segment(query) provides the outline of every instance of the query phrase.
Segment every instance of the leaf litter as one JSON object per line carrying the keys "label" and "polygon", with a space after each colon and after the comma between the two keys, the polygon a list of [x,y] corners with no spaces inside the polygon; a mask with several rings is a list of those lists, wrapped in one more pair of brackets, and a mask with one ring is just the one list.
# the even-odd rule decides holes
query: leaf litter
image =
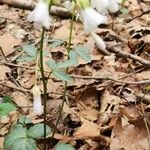
{"label": "leaf litter", "polygon": [[[111,53],[111,55],[106,56],[100,52],[94,44],[93,39],[83,34],[82,25],[78,21],[74,25],[72,48],[79,44],[83,44],[89,47],[92,62],[90,63],[79,59],[80,65],[70,68],[69,74],[79,76],[79,78],[74,78],[74,82],[70,83],[67,88],[67,96],[68,102],[65,103],[61,121],[59,124],[55,138],[57,142],[63,142],[72,144],[76,149],[83,150],[93,149],[94,150],[102,149],[107,150],[117,150],[121,149],[128,150],[150,150],[149,119],[149,109],[150,97],[148,88],[149,84],[141,85],[131,85],[110,80],[99,80],[91,78],[84,79],[83,76],[100,77],[104,77],[116,79],[120,79],[126,81],[137,81],[149,79],[149,67],[143,65],[133,60],[126,57],[122,57],[117,53]],[[1,71],[0,80],[0,97],[7,95],[12,97],[13,101],[17,107],[17,112],[9,113],[7,117],[0,118],[2,128],[0,131],[0,148],[3,148],[4,136],[9,132],[12,125],[18,120],[19,116],[24,115],[31,117],[33,123],[41,123],[44,119],[40,116],[34,116],[32,113],[32,96],[29,92],[34,84],[35,76],[34,71],[35,63],[21,62],[16,61],[22,54],[20,47],[38,40],[40,32],[34,29],[26,20],[27,11],[11,7],[9,8],[5,5],[0,5],[0,46],[3,50],[9,62],[19,66],[12,66],[5,62],[3,55],[0,55],[1,63],[0,67]],[[107,45],[108,49],[112,47],[116,47],[121,50],[140,57],[146,60],[150,61],[150,34],[150,14],[145,14],[132,20],[132,18],[142,14],[145,11],[149,10],[150,4],[149,0],[144,0],[139,2],[136,0],[127,0],[124,4],[124,8],[128,8],[127,13],[109,14],[109,26],[98,28],[96,33],[104,39]],[[49,40],[51,37],[57,41],[63,40],[64,42],[52,47],[48,44],[44,43],[45,50],[49,52],[45,58],[45,63],[48,59],[53,57],[55,61],[63,60],[66,56],[65,43],[68,39],[68,35],[70,20],[59,18],[52,29],[49,30],[45,40]],[[48,125],[53,127],[56,121],[63,96],[63,84],[58,80],[52,78],[48,80],[48,100],[47,119]],[[18,65],[25,65],[31,68],[22,68]],[[40,87],[42,92],[43,87],[41,83]],[[7,75],[11,73],[12,79]],[[15,20],[21,20],[19,23]],[[45,67],[47,71],[50,68]],[[39,141],[39,146],[41,145]]]}

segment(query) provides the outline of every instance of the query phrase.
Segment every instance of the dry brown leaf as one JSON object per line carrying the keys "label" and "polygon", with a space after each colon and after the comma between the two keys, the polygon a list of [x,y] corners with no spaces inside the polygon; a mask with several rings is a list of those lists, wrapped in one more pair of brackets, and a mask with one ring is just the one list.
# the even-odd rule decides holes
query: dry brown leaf
{"label": "dry brown leaf", "polygon": [[122,149],[127,150],[149,150],[149,146],[147,136],[147,131],[143,122],[142,125],[139,121],[138,126],[136,126],[132,124],[126,125],[127,126],[122,126],[120,121],[117,121],[117,122],[113,130],[112,131],[112,137],[111,135],[112,140],[110,146],[110,150],[118,150]]}
{"label": "dry brown leaf", "polygon": [[100,127],[96,124],[92,122],[85,119],[81,118],[81,121],[84,123],[80,126],[82,127],[79,127],[73,135],[75,139],[86,139],[93,138],[99,136],[100,136]]}
{"label": "dry brown leaf", "polygon": [[15,92],[13,92],[11,96],[12,96],[14,102],[25,111],[26,111],[30,108],[28,107],[33,105],[32,104],[29,100],[26,95],[21,92],[17,91]]}
{"label": "dry brown leaf", "polygon": [[[68,20],[63,20],[61,23],[61,27],[60,27],[57,29],[56,30],[54,34],[54,38],[59,39],[68,40],[69,36],[70,28],[70,21]],[[80,43],[83,43],[85,38],[83,35],[81,35],[82,30],[80,28],[82,27],[80,23],[76,22],[74,22],[74,29],[76,30],[73,30],[72,37],[72,43],[76,45]],[[78,31],[81,30],[81,32]],[[77,31],[77,33],[74,32]]]}
{"label": "dry brown leaf", "polygon": [[85,105],[93,107],[98,107],[97,96],[98,90],[97,92],[96,87],[86,87],[83,91],[77,92],[75,96],[75,99],[79,101],[82,101]]}
{"label": "dry brown leaf", "polygon": [[136,108],[132,106],[123,106],[119,108],[121,109],[120,110],[122,114],[122,115],[126,116],[129,120],[135,120],[139,118],[141,116],[139,112],[138,108]]}
{"label": "dry brown leaf", "polygon": [[17,46],[21,44],[21,40],[20,39],[16,39],[15,37],[10,34],[5,34],[1,36],[0,37],[0,45],[5,55],[7,55],[13,52],[15,50],[13,49],[15,45],[16,46]]}
{"label": "dry brown leaf", "polygon": [[3,65],[0,65],[0,71],[1,69],[0,74],[0,80],[2,81],[6,79],[7,79],[6,73],[10,73],[11,71],[12,70],[8,67]]}

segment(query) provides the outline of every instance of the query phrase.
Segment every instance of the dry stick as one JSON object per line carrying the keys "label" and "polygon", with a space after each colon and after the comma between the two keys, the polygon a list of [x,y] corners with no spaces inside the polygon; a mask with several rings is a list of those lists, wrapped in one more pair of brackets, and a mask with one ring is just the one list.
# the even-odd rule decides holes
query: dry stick
{"label": "dry stick", "polygon": [[128,23],[132,21],[137,18],[141,17],[146,14],[149,14],[150,13],[150,9],[148,10],[147,10],[141,13],[141,14],[136,16],[131,19],[130,19],[126,22]]}
{"label": "dry stick", "polygon": [[32,91],[28,90],[18,87],[9,85],[5,83],[0,82],[0,85],[3,86],[13,89],[24,92],[30,92]]}
{"label": "dry stick", "polygon": [[2,47],[0,45],[0,50],[6,62],[8,62],[7,57],[6,57],[4,52],[3,51]]}
{"label": "dry stick", "polygon": [[[72,77],[77,78],[88,79],[103,80],[111,80],[111,81],[123,83],[128,84],[136,84],[134,85],[143,84],[149,84],[150,82],[150,80],[143,80],[134,82],[124,81],[123,81],[119,79],[115,79],[108,77],[98,77],[94,76],[96,77],[92,76],[88,76],[74,75],[69,75]],[[36,68],[32,67],[31,67],[20,65],[15,64],[11,63],[4,62],[3,64],[10,66],[12,66],[24,68],[33,70]],[[49,73],[48,69],[47,71],[46,69],[45,72]]]}
{"label": "dry stick", "polygon": [[150,84],[150,80],[145,80],[133,82],[135,81],[132,82],[131,80],[131,82],[127,81],[117,80],[119,79],[114,79],[110,77],[100,77],[88,76],[74,75],[70,75],[75,78],[89,79],[102,80],[112,80],[110,81],[118,82],[126,84],[140,85],[141,84]]}
{"label": "dry stick", "polygon": [[[0,0],[0,4],[5,4],[12,7],[23,9],[28,10],[32,10],[34,9],[34,5],[33,5],[30,3],[25,1],[15,0]],[[66,18],[70,18],[71,16],[71,12],[65,8],[62,7],[52,6],[50,10],[50,14],[61,17]]]}
{"label": "dry stick", "polygon": [[114,48],[119,45],[115,45],[111,47],[110,46],[109,51],[110,51],[124,57],[132,59],[139,62],[140,63],[146,66],[150,67],[150,61],[144,59],[136,55],[123,51],[122,51],[117,48]]}

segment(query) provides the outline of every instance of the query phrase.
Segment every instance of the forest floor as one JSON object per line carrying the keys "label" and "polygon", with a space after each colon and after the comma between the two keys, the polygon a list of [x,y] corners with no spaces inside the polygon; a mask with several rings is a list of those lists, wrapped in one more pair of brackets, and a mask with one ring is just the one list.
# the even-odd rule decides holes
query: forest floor
{"label": "forest floor", "polygon": [[[62,141],[66,143],[70,143],[75,149],[84,150],[150,150],[150,90],[150,2],[149,0],[127,0],[122,7],[121,11],[115,14],[109,14],[109,21],[108,25],[102,25],[95,31],[99,36],[103,38],[106,43],[109,55],[104,54],[96,47],[92,38],[84,33],[82,24],[78,21],[74,21],[74,26],[72,42],[72,47],[81,44],[89,47],[92,62],[88,63],[79,58],[79,65],[70,68],[69,73],[72,77],[75,80],[67,85],[67,100],[64,105],[61,121],[60,121],[55,135],[54,146],[57,142]],[[2,98],[7,96],[12,98],[17,110],[9,112],[6,116],[0,116],[0,149],[3,149],[3,143],[6,135],[10,130],[13,124],[17,122],[18,118],[23,115],[32,119],[33,124],[39,123],[43,122],[43,115],[39,116],[35,116],[32,111],[32,106],[33,96],[31,90],[35,81],[35,62],[21,62],[17,60],[25,54],[22,48],[24,45],[37,44],[40,40],[40,30],[35,29],[32,23],[27,21],[27,16],[30,10],[13,7],[6,3],[0,2],[0,46],[1,50],[0,55],[0,97]],[[57,44],[62,40],[67,42],[68,38],[70,25],[70,17],[62,18],[62,15],[56,16],[52,15],[54,19],[54,23],[46,34],[45,41],[52,39],[56,42],[44,42],[44,48],[48,53],[44,60],[45,62],[51,58],[57,61],[63,60],[66,56],[66,52],[64,44]],[[47,106],[47,125],[53,128],[56,123],[60,106],[63,98],[63,82],[53,78],[49,78],[47,86],[48,97]],[[38,149],[42,148],[42,138],[38,143]],[[42,83],[39,78],[38,84],[43,92]],[[45,70],[49,69],[45,64]]]}

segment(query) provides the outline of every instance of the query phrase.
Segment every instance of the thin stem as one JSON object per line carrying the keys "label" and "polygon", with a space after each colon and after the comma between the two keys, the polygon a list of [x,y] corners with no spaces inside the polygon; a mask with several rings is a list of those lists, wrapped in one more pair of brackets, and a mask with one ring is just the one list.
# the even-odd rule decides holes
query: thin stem
{"label": "thin stem", "polygon": [[[43,96],[44,103],[43,101],[44,107],[44,150],[48,149],[47,148],[46,133],[46,117],[47,103],[47,82],[44,74],[44,70],[43,55],[43,47],[44,41],[45,29],[43,26],[41,35],[40,48],[40,67],[41,75],[43,84],[43,88],[44,98]],[[49,5],[49,11],[53,2],[53,0],[50,0]]]}
{"label": "thin stem", "polygon": [[[51,138],[51,141],[53,139],[58,125],[61,118],[62,113],[64,105],[66,99],[67,91],[67,80],[64,85],[64,91],[62,103],[60,108],[58,116],[55,127],[54,128]],[[67,59],[69,59],[69,53],[71,49],[71,44],[72,36],[73,28],[74,18],[75,16],[73,12],[72,15],[72,16],[70,28],[69,39],[68,44],[66,48],[67,49],[68,57]],[[66,73],[68,73],[68,69],[69,69],[67,66]],[[74,10],[75,12],[75,9]]]}
{"label": "thin stem", "polygon": [[35,73],[35,79],[34,83],[36,86],[38,79],[38,74],[39,68],[38,67],[39,63],[38,65],[39,61],[39,54],[38,56],[39,50],[37,53],[36,60]]}
{"label": "thin stem", "polygon": [[46,106],[47,102],[46,104],[47,100],[47,89],[45,77],[44,73],[44,69],[43,56],[43,49],[44,37],[45,33],[45,29],[43,26],[42,31],[40,45],[40,68],[41,74],[43,85],[43,89],[44,95],[43,100],[44,98],[44,150],[46,150],[46,144],[47,146],[46,139]]}
{"label": "thin stem", "polygon": [[6,62],[8,62],[7,58],[4,53],[2,47],[0,45],[0,50]]}

